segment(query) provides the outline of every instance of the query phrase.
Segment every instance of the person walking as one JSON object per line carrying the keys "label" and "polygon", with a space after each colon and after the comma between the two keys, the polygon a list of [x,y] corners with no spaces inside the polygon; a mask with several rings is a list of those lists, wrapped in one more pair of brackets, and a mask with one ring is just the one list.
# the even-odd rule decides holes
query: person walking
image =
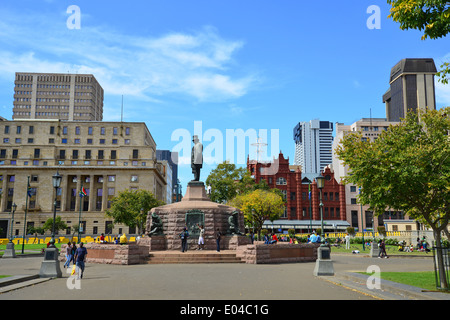
{"label": "person walking", "polygon": [[205,242],[204,241],[204,236],[205,232],[204,227],[203,225],[199,225],[197,224],[200,230],[200,233],[198,241],[198,246],[197,250],[203,250]]}
{"label": "person walking", "polygon": [[221,235],[222,235],[219,229],[220,228],[217,228],[216,233],[216,238],[217,252],[220,252],[220,243]]}
{"label": "person walking", "polygon": [[179,234],[181,241],[181,252],[183,252],[187,251],[187,240],[189,236],[189,234],[186,227],[184,227],[183,231]]}
{"label": "person walking", "polygon": [[379,253],[378,258],[388,258],[387,254],[386,253],[385,244],[384,240],[380,240],[379,247]]}
{"label": "person walking", "polygon": [[66,251],[66,261],[63,267],[65,267],[63,268],[69,267],[70,263],[72,260],[72,246],[70,240],[67,244]]}
{"label": "person walking", "polygon": [[[88,253],[86,248],[83,246],[83,242],[80,242],[80,244],[76,251],[75,256],[76,262],[76,266],[78,269],[78,274],[77,279],[83,278],[85,267],[85,263],[86,257]],[[80,273],[81,270],[81,275]]]}
{"label": "person walking", "polygon": [[76,243],[74,242],[72,243],[71,252],[71,259],[74,266],[76,264],[75,255],[77,248]]}
{"label": "person walking", "polygon": [[350,237],[348,233],[347,233],[345,237],[345,247],[346,249],[350,249]]}

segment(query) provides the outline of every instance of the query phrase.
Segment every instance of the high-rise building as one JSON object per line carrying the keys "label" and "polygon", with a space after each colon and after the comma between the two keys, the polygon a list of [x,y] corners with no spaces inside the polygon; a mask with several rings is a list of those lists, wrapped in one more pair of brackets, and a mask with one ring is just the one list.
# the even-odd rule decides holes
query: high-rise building
{"label": "high-rise building", "polygon": [[320,173],[328,165],[332,163],[333,123],[316,119],[308,122],[301,122],[296,125],[293,131],[293,133],[295,144],[295,154],[294,165],[301,165],[303,173]]}
{"label": "high-rise building", "polygon": [[391,70],[389,83],[390,87],[386,93],[382,97],[383,101],[386,105],[386,115],[387,121],[400,121],[400,119],[405,118],[408,111],[411,110],[415,112],[419,109],[423,110],[424,108],[436,109],[434,77],[437,71],[434,60],[430,58],[423,58],[419,59],[403,59],[394,66]]}
{"label": "high-rise building", "polygon": [[56,119],[64,121],[102,121],[103,117],[103,107],[104,91],[93,75],[89,74],[67,74],[45,73],[16,73],[14,93],[13,112],[13,120],[34,119]]}
{"label": "high-rise building", "polygon": [[156,158],[161,161],[166,161],[171,168],[171,180],[170,184],[171,188],[170,193],[172,195],[172,199],[169,201],[165,201],[168,203],[176,202],[180,201],[182,196],[179,192],[180,192],[180,188],[178,188],[178,152],[172,152],[169,150],[156,150]]}

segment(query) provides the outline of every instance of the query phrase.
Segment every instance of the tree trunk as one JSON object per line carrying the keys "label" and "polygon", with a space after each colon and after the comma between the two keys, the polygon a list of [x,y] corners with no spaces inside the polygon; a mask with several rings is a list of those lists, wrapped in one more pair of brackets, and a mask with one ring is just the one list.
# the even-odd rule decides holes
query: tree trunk
{"label": "tree trunk", "polygon": [[440,287],[443,289],[448,289],[448,285],[444,265],[443,253],[441,239],[441,229],[439,228],[436,230],[434,230],[434,235],[436,243],[436,251],[437,265],[440,283]]}

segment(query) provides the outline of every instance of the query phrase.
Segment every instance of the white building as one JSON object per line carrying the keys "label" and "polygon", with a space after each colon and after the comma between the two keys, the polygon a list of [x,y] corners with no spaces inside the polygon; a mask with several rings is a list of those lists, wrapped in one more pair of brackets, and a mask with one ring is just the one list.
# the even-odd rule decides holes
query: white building
{"label": "white building", "polygon": [[328,165],[332,163],[333,123],[326,121],[321,121],[317,119],[307,122],[301,122],[296,125],[294,129],[295,153],[294,165],[302,165],[302,173],[319,173]]}

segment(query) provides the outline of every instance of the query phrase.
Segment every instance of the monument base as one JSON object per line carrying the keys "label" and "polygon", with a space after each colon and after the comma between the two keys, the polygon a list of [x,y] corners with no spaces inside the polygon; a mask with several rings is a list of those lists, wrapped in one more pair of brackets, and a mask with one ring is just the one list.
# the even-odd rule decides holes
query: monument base
{"label": "monument base", "polygon": [[335,275],[334,271],[333,262],[330,258],[330,249],[327,247],[319,247],[317,250],[318,259],[316,261],[315,267],[313,273],[314,276],[333,276]]}
{"label": "monument base", "polygon": [[62,277],[62,273],[60,267],[60,263],[58,258],[59,254],[59,250],[55,247],[56,248],[47,248],[45,251],[44,257],[44,261],[42,262],[40,271],[39,276],[42,278],[60,278]]}
{"label": "monument base", "polygon": [[370,252],[370,257],[375,258],[379,256],[380,249],[379,248],[377,243],[373,242],[372,241]]}
{"label": "monument base", "polygon": [[14,247],[14,243],[10,242],[6,245],[6,248],[2,257],[5,258],[16,258],[15,250]]}

